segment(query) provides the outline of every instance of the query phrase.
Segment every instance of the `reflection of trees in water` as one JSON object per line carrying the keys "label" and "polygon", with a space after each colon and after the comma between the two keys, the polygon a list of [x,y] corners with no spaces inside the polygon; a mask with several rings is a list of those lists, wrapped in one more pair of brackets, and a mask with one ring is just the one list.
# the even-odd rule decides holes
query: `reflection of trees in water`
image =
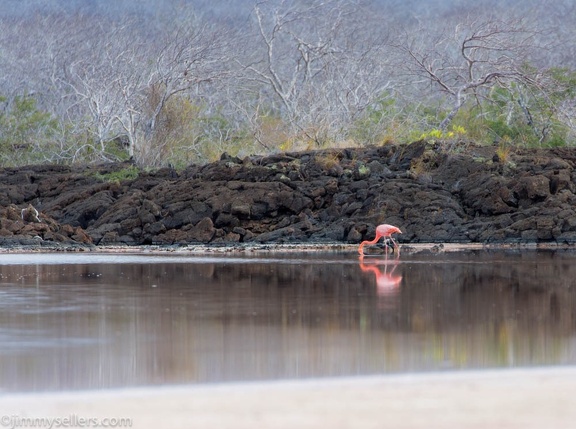
{"label": "reflection of trees in water", "polygon": [[[0,385],[28,382],[58,386],[109,386],[145,382],[170,382],[286,376],[349,374],[352,366],[362,373],[457,366],[568,363],[575,357],[569,341],[575,327],[575,268],[570,255],[512,257],[491,255],[410,257],[404,254],[396,266],[364,261],[364,267],[354,260],[277,264],[273,263],[147,264],[0,266],[0,337],[14,339],[11,332],[24,332],[21,345],[0,353]],[[401,280],[393,298],[378,296],[379,281]],[[26,346],[24,340],[36,335],[46,339],[47,345]]]}

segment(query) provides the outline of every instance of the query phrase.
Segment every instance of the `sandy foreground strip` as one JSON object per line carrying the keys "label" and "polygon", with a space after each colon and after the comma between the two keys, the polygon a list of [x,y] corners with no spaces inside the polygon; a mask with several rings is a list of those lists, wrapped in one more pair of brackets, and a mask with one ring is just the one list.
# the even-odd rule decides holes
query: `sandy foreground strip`
{"label": "sandy foreground strip", "polygon": [[297,381],[228,384],[37,394],[19,394],[0,396],[0,427],[45,427],[126,427],[126,418],[133,428],[441,428],[576,428],[576,367],[478,371]]}

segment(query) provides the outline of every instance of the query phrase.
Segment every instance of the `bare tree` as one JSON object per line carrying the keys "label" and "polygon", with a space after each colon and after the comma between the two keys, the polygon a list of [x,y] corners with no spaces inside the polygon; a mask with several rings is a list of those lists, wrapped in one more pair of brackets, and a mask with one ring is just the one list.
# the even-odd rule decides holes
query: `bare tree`
{"label": "bare tree", "polygon": [[412,78],[414,83],[426,83],[451,99],[451,110],[438,126],[442,130],[446,129],[463,105],[470,99],[479,104],[487,95],[491,88],[498,87],[508,88],[515,83],[529,87],[538,87],[540,76],[536,68],[526,67],[538,47],[538,32],[521,19],[505,20],[493,18],[485,20],[467,20],[457,25],[451,30],[447,29],[435,37],[421,29],[418,33],[429,40],[417,40],[405,34],[403,38],[393,45],[403,54],[403,68]]}
{"label": "bare tree", "polygon": [[[138,162],[153,165],[163,163],[163,149],[167,142],[166,127],[174,126],[174,121],[167,119],[167,104],[176,96],[187,98],[201,97],[203,86],[223,77],[226,73],[226,62],[222,60],[223,31],[219,35],[189,18],[181,16],[177,28],[156,34],[137,34],[138,22],[129,18],[119,22],[94,36],[91,32],[81,33],[79,37],[89,49],[75,49],[67,62],[64,75],[61,79],[69,88],[68,101],[68,115],[78,122],[84,123],[84,127],[94,137],[95,149],[104,160],[109,157],[106,153],[107,144],[113,140],[121,138],[127,143],[128,155]],[[84,145],[92,145],[88,140]],[[153,42],[149,42],[151,35]]]}
{"label": "bare tree", "polygon": [[120,151],[116,151],[116,155],[108,150],[109,143],[126,134],[122,122],[130,113],[132,107],[129,103],[141,84],[143,77],[143,66],[147,57],[144,42],[138,38],[134,31],[136,23],[129,19],[106,24],[95,17],[89,29],[73,27],[69,33],[70,38],[69,51],[65,57],[60,59],[63,64],[63,72],[59,79],[65,87],[65,95],[67,102],[65,115],[71,123],[78,125],[89,138],[81,139],[75,153],[94,152],[101,160],[116,160]]}
{"label": "bare tree", "polygon": [[154,64],[142,93],[143,98],[138,109],[139,123],[143,132],[142,144],[150,144],[158,127],[158,122],[169,100],[179,94],[186,94],[192,97],[201,97],[203,87],[223,78],[228,74],[228,53],[224,49],[226,41],[224,32],[217,33],[204,25],[194,25],[189,23],[184,27],[178,28],[164,39]]}
{"label": "bare tree", "polygon": [[356,2],[340,0],[304,2],[270,1],[258,2],[254,8],[255,39],[249,45],[260,47],[238,61],[245,72],[244,81],[256,93],[254,106],[249,111],[253,120],[257,120],[267,109],[278,114],[289,127],[292,133],[321,144],[324,140],[333,140],[353,118],[385,90],[389,82],[378,60],[378,50],[383,43],[370,38],[370,33],[363,31],[359,13],[361,9]]}

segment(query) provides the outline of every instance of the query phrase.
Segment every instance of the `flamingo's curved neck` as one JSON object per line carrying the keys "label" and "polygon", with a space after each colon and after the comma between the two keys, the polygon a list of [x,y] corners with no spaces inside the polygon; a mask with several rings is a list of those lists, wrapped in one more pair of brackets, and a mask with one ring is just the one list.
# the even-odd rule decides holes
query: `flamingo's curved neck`
{"label": "flamingo's curved neck", "polygon": [[376,244],[381,237],[379,234],[376,234],[376,237],[371,241],[366,240],[362,242],[361,243],[358,250],[360,254],[363,254],[363,247],[368,244],[371,245]]}

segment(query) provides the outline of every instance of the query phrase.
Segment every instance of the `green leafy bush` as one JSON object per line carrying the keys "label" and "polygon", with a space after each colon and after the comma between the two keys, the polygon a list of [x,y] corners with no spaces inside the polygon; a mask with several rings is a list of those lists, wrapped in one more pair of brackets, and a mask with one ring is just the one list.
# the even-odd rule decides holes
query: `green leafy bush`
{"label": "green leafy bush", "polygon": [[136,166],[132,165],[131,166],[115,171],[108,173],[103,174],[99,173],[94,174],[95,178],[104,182],[120,183],[122,182],[137,179],[140,173],[140,169]]}
{"label": "green leafy bush", "polygon": [[57,120],[47,113],[37,108],[37,101],[31,96],[17,96],[10,100],[4,97],[0,98],[3,108],[0,114],[0,160],[4,166],[20,165],[43,161],[43,146],[52,139],[58,128]]}

